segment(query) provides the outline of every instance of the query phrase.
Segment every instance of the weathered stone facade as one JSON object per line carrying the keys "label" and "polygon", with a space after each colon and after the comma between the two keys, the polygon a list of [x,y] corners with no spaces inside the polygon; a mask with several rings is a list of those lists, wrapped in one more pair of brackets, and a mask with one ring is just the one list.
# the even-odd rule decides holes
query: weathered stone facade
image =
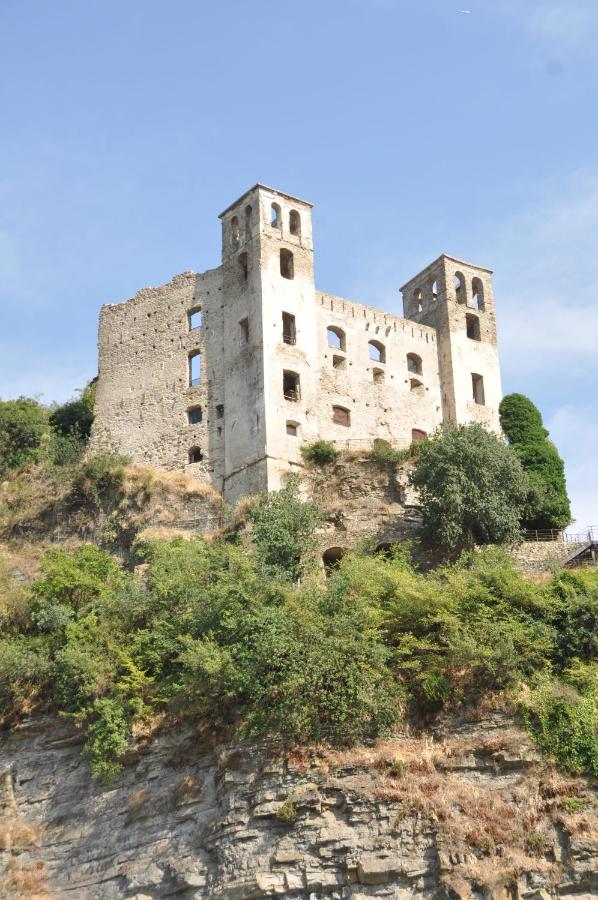
{"label": "weathered stone facade", "polygon": [[479,421],[498,430],[498,406],[501,394],[491,271],[443,255],[403,288],[405,318],[318,291],[314,284],[311,204],[258,184],[222,213],[222,266],[202,274],[184,273],[160,288],[145,288],[127,302],[102,307],[99,334],[99,375],[92,448],[123,451],[138,463],[185,471],[221,490],[227,500],[280,486],[289,472],[301,465],[300,444],[322,438],[355,448],[382,437],[400,447],[422,438],[443,422]]}

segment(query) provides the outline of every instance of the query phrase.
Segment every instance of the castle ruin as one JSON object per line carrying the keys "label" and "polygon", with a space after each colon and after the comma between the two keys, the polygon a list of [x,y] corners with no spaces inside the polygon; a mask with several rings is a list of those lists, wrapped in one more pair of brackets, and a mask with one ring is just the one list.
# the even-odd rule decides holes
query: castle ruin
{"label": "castle ruin", "polygon": [[186,472],[220,490],[227,501],[281,486],[289,472],[301,469],[300,445],[322,438],[344,447],[364,447],[380,437],[401,448],[424,438],[442,423],[479,422],[497,431],[501,389],[491,271],[443,254],[402,287],[404,318],[317,290],[314,280],[311,204],[258,183],[222,213],[222,266],[201,274],[183,273],[162,287],[142,289],[129,301],[102,307],[99,331],[99,373],[91,448],[124,453],[137,463]]}

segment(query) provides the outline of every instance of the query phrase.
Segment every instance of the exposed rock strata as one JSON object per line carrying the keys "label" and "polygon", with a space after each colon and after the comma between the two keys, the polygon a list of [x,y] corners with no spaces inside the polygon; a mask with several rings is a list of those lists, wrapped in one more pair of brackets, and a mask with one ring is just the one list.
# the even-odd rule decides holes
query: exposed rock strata
{"label": "exposed rock strata", "polygon": [[585,782],[564,779],[548,771],[521,732],[497,716],[479,725],[462,725],[440,742],[402,739],[374,748],[342,753],[303,754],[286,760],[251,745],[205,750],[192,732],[179,729],[163,733],[144,749],[132,754],[117,785],[105,787],[91,781],[76,730],[53,719],[33,719],[4,739],[0,747],[3,815],[0,842],[3,877],[0,896],[153,900],[165,897],[235,900],[263,897],[292,898],[330,898],[509,897],[545,900],[550,897],[590,898],[598,893],[598,843],[595,800]]}

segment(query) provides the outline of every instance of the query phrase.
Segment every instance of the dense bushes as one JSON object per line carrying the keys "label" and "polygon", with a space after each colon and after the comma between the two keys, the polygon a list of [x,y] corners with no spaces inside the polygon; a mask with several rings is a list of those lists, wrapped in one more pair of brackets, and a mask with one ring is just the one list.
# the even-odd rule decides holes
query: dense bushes
{"label": "dense bushes", "polygon": [[319,440],[311,444],[302,445],[301,454],[304,460],[309,463],[320,466],[324,466],[331,463],[335,462],[338,456],[338,452],[332,443],[324,440]]}
{"label": "dense bushes", "polygon": [[0,402],[0,477],[8,471],[38,460],[44,438],[48,434],[48,413],[36,400],[22,397],[16,400]]}
{"label": "dense bushes", "polygon": [[570,524],[571,513],[564,472],[564,464],[554,444],[548,438],[548,432],[544,427],[540,412],[528,398],[521,394],[514,393],[504,397],[499,408],[501,425],[509,443],[518,455],[529,482],[528,494],[522,517],[522,526],[529,530],[560,529]]}
{"label": "dense bushes", "polygon": [[546,585],[532,584],[514,571],[506,555],[496,549],[468,555],[427,575],[414,571],[404,550],[387,557],[348,552],[327,580],[306,566],[319,516],[317,508],[301,500],[295,482],[282,491],[261,499],[251,511],[252,528],[245,536],[208,542],[199,539],[149,543],[142,552],[143,574],[127,573],[113,557],[91,545],[47,553],[26,604],[18,590],[1,609],[5,637],[0,648],[0,703],[6,720],[42,705],[62,711],[86,729],[86,750],[95,774],[112,778],[135,725],[162,713],[205,718],[213,727],[226,727],[248,736],[269,734],[288,742],[325,741],[343,745],[387,733],[402,717],[428,718],[443,707],[473,704],[486,694],[504,690],[520,697],[528,724],[542,748],[570,771],[596,771],[596,706],[598,670],[595,634],[598,574],[561,572]]}

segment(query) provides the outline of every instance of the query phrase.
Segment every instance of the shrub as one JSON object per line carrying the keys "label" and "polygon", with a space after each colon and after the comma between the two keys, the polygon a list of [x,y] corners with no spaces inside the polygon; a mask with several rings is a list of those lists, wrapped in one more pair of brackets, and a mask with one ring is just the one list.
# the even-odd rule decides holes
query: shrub
{"label": "shrub", "polygon": [[583,697],[571,688],[558,682],[543,681],[532,693],[524,708],[524,715],[531,733],[542,752],[554,759],[561,769],[572,774],[586,773],[598,778],[598,692]]}
{"label": "shrub", "polygon": [[420,446],[420,454],[411,477],[412,484],[418,489],[423,518],[423,537],[446,554],[455,557],[464,549],[477,545],[513,543],[520,538],[519,522],[527,492],[527,482],[516,454],[480,424],[447,428]]}
{"label": "shrub", "polygon": [[548,433],[544,427],[541,414],[532,402],[522,394],[514,393],[504,397],[499,406],[501,425],[509,443],[518,455],[529,481],[529,490],[522,516],[523,527],[530,530],[557,529],[566,527],[571,521],[570,503],[567,493],[563,462],[555,446],[548,438]]}
{"label": "shrub", "polygon": [[113,698],[103,698],[95,701],[93,709],[94,719],[88,730],[87,739],[84,748],[86,753],[90,760],[92,775],[106,782],[112,782],[120,772],[121,766],[118,759],[127,749],[130,737],[130,723],[121,704]]}
{"label": "shrub", "polygon": [[404,460],[408,454],[403,451],[395,450],[388,441],[381,439],[375,439],[371,453],[371,458],[380,465],[392,465]]}
{"label": "shrub", "polygon": [[48,551],[40,564],[41,576],[33,586],[33,593],[38,602],[38,610],[43,608],[44,603],[59,603],[78,609],[86,607],[123,589],[130,579],[114,557],[92,544],[84,544],[74,552],[58,549]]}
{"label": "shrub", "polygon": [[105,506],[111,506],[121,493],[123,484],[125,467],[129,461],[127,457],[115,454],[96,454],[85,459],[73,481],[72,497],[75,502],[91,502],[98,510]]}
{"label": "shrub", "polygon": [[36,401],[29,398],[21,397],[16,400],[0,402],[0,476],[8,471],[36,461],[44,438],[49,432],[47,411]]}
{"label": "shrub", "polygon": [[27,638],[0,639],[0,716],[4,719],[19,713],[28,707],[45,685],[48,673],[48,662],[42,648],[38,650]]}
{"label": "shrub", "polygon": [[555,658],[561,667],[567,666],[571,660],[577,659],[583,662],[591,662],[598,661],[598,585],[594,573],[581,571],[560,571],[554,576],[548,592],[557,600],[552,619],[557,635]]}
{"label": "shrub", "polygon": [[306,462],[319,466],[324,466],[335,462],[338,456],[338,452],[332,443],[324,440],[319,440],[309,445],[303,445],[301,448],[301,455]]}

